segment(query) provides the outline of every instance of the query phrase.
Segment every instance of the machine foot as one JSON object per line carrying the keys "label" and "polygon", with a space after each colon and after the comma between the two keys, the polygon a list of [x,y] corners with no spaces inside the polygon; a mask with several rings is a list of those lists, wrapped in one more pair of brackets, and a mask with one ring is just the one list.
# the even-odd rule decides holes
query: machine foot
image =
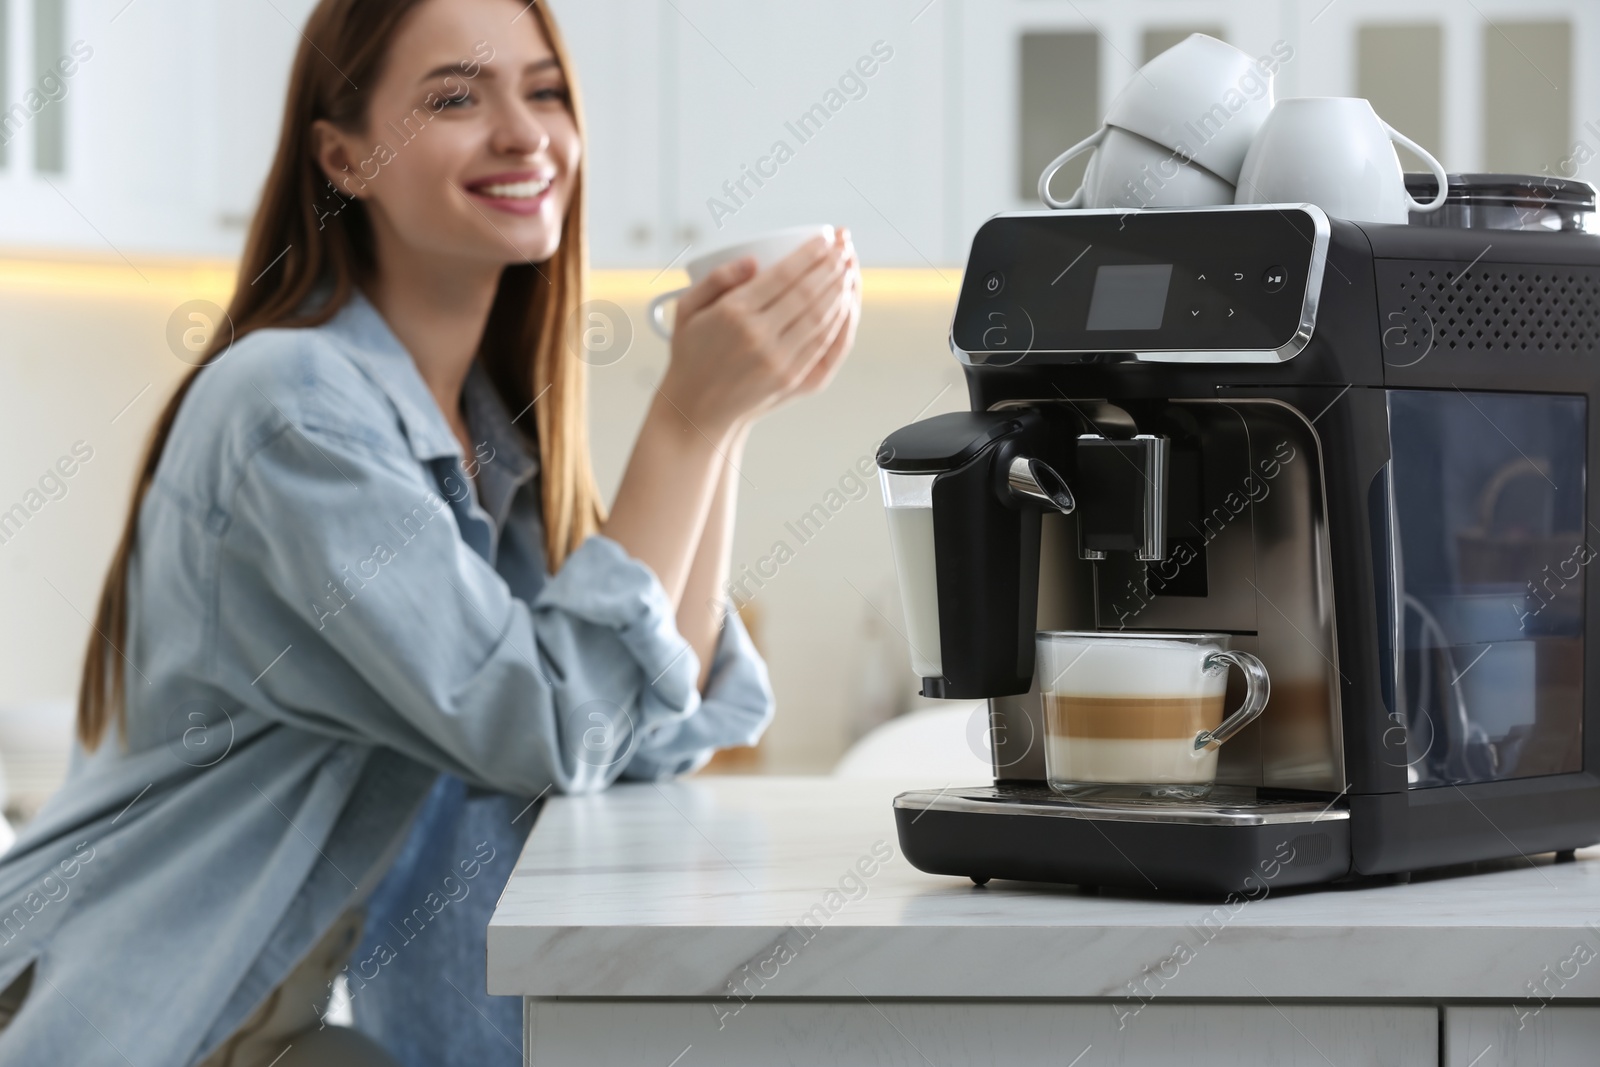
{"label": "machine foot", "polygon": [[981,887],[987,884],[991,879],[987,876],[980,877],[978,876],[969,876],[976,887]]}
{"label": "machine foot", "polygon": [[1575,861],[1575,849],[1560,850],[1555,853],[1554,862],[1559,863],[1567,863]]}
{"label": "machine foot", "polygon": [[1398,872],[1391,875],[1390,877],[1392,884],[1409,884],[1412,879],[1412,872]]}

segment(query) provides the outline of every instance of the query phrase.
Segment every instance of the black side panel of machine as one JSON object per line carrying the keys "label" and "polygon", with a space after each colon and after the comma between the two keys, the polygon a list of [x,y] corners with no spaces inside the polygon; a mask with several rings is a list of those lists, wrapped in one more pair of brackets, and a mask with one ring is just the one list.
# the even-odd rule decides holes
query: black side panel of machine
{"label": "black side panel of machine", "polygon": [[1519,855],[1526,857],[1547,852],[1585,847],[1600,842],[1600,780],[1590,773],[1446,787],[1375,796],[1349,797],[1354,836],[1353,867],[1360,874],[1397,873]]}
{"label": "black side panel of machine", "polygon": [[1432,260],[1381,260],[1376,263],[1379,312],[1383,325],[1384,379],[1390,387],[1588,394],[1600,381],[1600,261],[1590,266],[1511,263],[1490,258],[1502,250],[1497,246],[1476,263]]}
{"label": "black side panel of machine", "polygon": [[931,874],[1086,885],[1212,898],[1237,894],[1256,900],[1277,888],[1334,881],[1350,872],[1350,846],[1347,820],[1248,826],[1210,826],[1147,822],[1096,822],[1081,818],[1021,816],[899,808],[895,811],[901,851],[916,868]]}
{"label": "black side panel of machine", "polygon": [[[1600,241],[1580,234],[1569,238],[1496,230],[1490,242],[1481,231],[1442,231],[1428,240],[1429,257],[1417,258],[1415,239],[1373,230],[1378,303],[1383,332],[1384,377],[1389,388],[1582,395],[1588,400],[1587,469],[1600,471],[1600,435],[1595,428],[1600,391]],[[1600,840],[1600,660],[1591,646],[1583,664],[1583,773],[1409,790],[1392,796],[1351,797],[1356,869],[1365,873],[1384,873],[1505,856],[1581,847]],[[1600,577],[1593,566],[1584,568],[1583,630],[1592,642],[1600,630]],[[1600,530],[1600,495],[1590,487],[1585,507],[1588,528]]]}

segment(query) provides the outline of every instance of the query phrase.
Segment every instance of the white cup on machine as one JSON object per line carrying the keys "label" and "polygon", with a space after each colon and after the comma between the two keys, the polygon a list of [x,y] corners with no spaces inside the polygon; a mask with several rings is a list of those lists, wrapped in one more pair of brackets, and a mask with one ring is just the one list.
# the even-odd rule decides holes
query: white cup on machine
{"label": "white cup on machine", "polygon": [[1176,152],[1117,127],[1105,126],[1068,153],[1072,153],[1086,145],[1095,148],[1079,188],[1067,201],[1046,201],[1055,207],[1114,207],[1131,209],[1153,207],[1187,207],[1233,203],[1236,187],[1197,164],[1184,161]]}
{"label": "white cup on machine", "polygon": [[688,262],[685,267],[692,285],[657,295],[648,305],[647,316],[653,329],[665,339],[671,340],[672,330],[665,321],[665,306],[678,298],[720,266],[748,256],[755,257],[759,269],[764,270],[796,251],[810,239],[821,236],[831,243],[836,235],[832,225],[818,224],[780,229],[708,252]]}
{"label": "white cup on machine", "polygon": [[[1109,106],[1102,129],[1062,153],[1040,174],[1039,197],[1051,208],[1195,206],[1234,203],[1233,185],[1256,133],[1273,107],[1272,72],[1248,54],[1208,35],[1194,34],[1146,63]],[[1049,192],[1050,179],[1070,160],[1090,150],[1095,152],[1080,189],[1064,201]]]}
{"label": "white cup on machine", "polygon": [[[1410,212],[1426,213],[1437,209],[1445,203],[1447,180],[1443,166],[1430,153],[1383,121],[1363,98],[1312,97],[1281,100],[1261,127],[1243,163],[1237,183],[1236,203],[1312,203],[1335,217],[1358,222],[1407,224]],[[1438,194],[1429,202],[1420,202],[1408,195],[1394,143],[1403,144],[1422,160],[1438,182]]]}

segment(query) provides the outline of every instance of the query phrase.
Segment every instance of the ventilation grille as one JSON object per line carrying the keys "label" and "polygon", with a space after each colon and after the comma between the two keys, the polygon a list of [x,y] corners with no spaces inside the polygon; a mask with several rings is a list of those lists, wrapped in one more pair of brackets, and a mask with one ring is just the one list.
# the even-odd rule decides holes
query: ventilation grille
{"label": "ventilation grille", "polygon": [[1295,836],[1290,843],[1294,856],[1292,862],[1299,862],[1309,864],[1320,864],[1327,861],[1332,855],[1332,843],[1328,833],[1314,833]]}
{"label": "ventilation grille", "polygon": [[1390,363],[1402,363],[1431,351],[1503,352],[1528,354],[1590,352],[1600,347],[1600,269],[1581,267],[1524,266],[1499,264],[1449,266],[1390,262],[1380,269],[1385,357]]}

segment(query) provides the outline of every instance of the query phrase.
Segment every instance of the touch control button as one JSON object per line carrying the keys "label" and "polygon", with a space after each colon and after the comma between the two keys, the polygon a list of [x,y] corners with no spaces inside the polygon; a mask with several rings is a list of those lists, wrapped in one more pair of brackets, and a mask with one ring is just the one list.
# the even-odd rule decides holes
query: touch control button
{"label": "touch control button", "polygon": [[984,278],[982,282],[984,295],[995,296],[1003,290],[1005,282],[1005,276],[1000,271],[991,271]]}
{"label": "touch control button", "polygon": [[1274,293],[1282,289],[1286,283],[1286,272],[1283,267],[1274,265],[1268,268],[1262,276],[1262,284],[1265,291],[1269,293]]}

